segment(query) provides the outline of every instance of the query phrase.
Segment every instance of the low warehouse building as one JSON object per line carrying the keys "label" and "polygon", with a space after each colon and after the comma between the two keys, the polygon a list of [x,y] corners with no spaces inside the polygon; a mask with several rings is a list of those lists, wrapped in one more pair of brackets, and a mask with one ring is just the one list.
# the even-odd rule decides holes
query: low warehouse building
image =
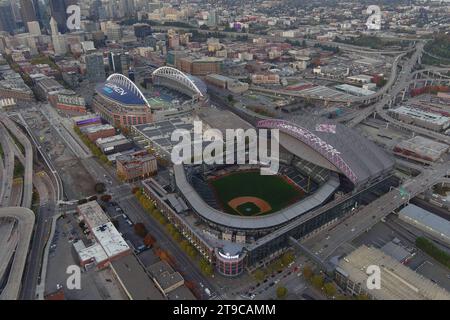
{"label": "low warehouse building", "polygon": [[425,163],[434,162],[441,158],[449,149],[448,145],[434,141],[430,139],[419,136],[416,136],[410,139],[401,141],[395,146],[393,150],[396,155],[417,161]]}
{"label": "low warehouse building", "polygon": [[[450,300],[450,293],[430,280],[425,278],[395,259],[382,251],[375,248],[363,245],[345,257],[339,260],[335,275],[337,283],[347,292],[354,295],[367,295],[370,299],[383,300]],[[369,289],[367,285],[368,276],[367,271],[368,266],[378,266],[380,269],[380,289]]]}
{"label": "low warehouse building", "polygon": [[450,125],[450,118],[437,113],[429,112],[420,109],[403,106],[395,109],[389,109],[389,114],[395,118],[401,121],[419,126],[427,129],[439,132],[447,129]]}
{"label": "low warehouse building", "polygon": [[438,216],[413,204],[410,204],[399,211],[399,218],[404,221],[429,234],[437,238],[450,245],[450,221],[449,221]]}

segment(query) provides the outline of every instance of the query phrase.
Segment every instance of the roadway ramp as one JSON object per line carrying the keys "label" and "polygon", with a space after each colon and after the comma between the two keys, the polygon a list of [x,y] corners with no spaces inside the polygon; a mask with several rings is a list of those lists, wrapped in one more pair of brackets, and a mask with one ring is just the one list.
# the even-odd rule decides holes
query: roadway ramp
{"label": "roadway ramp", "polygon": [[2,121],[4,125],[17,139],[24,148],[25,150],[25,156],[24,160],[25,162],[24,183],[22,203],[23,207],[31,208],[32,201],[33,183],[33,152],[32,145],[28,138],[16,125],[12,120],[5,116],[0,116],[0,120]]}
{"label": "roadway ramp", "polygon": [[[35,217],[34,212],[27,208],[19,207],[8,207],[4,208],[0,208],[0,223],[5,218],[9,220],[15,220],[17,230],[13,233],[17,236],[14,256],[8,276],[6,284],[0,294],[0,300],[17,300],[20,292],[22,279],[31,239],[35,222]],[[12,259],[6,259],[1,261],[0,262],[0,269],[4,269],[3,264],[10,264]],[[0,246],[4,247],[4,244],[0,242]]]}

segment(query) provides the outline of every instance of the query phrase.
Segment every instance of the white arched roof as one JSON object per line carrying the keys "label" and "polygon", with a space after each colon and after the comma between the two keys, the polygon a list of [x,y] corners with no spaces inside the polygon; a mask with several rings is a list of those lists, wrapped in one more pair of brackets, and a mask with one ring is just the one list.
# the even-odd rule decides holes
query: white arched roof
{"label": "white arched roof", "polygon": [[143,100],[144,100],[146,104],[150,107],[150,105],[148,101],[139,88],[127,77],[121,74],[115,73],[116,74],[111,74],[107,79],[106,81],[116,83],[130,90],[137,95]]}
{"label": "white arched roof", "polygon": [[172,67],[164,66],[155,70],[152,74],[154,76],[158,76],[167,77],[175,80],[180,82],[180,83],[185,85],[198,94],[203,97],[204,95],[203,93],[189,76],[179,70]]}

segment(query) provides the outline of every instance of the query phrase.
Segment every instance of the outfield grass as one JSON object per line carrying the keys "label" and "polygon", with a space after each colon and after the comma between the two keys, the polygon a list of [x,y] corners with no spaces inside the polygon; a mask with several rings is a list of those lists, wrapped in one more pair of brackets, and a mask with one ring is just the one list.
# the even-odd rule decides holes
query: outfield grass
{"label": "outfield grass", "polygon": [[[272,209],[264,214],[269,214],[278,211],[296,202],[304,196],[299,189],[285,181],[281,176],[262,176],[259,171],[237,172],[211,181],[211,184],[225,212],[236,215],[238,214],[234,209],[228,206],[228,202],[233,199],[238,197],[247,196],[257,197],[262,199],[269,203]],[[251,215],[251,213],[258,214],[253,208],[250,212],[241,212],[242,215]],[[240,205],[244,208],[249,208],[249,205]]]}

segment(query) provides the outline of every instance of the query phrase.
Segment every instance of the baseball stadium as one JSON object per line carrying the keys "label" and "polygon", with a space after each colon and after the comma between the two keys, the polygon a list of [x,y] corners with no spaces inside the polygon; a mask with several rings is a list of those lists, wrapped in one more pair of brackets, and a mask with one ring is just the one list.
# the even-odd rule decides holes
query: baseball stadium
{"label": "baseball stadium", "polygon": [[168,202],[168,196],[156,195],[160,192],[144,182],[144,190],[149,197],[164,206],[164,210],[170,219],[209,261],[213,262],[220,273],[227,276],[236,276],[246,268],[258,266],[290,245],[291,239],[299,239],[349,213],[359,205],[368,203],[380,195],[389,191],[390,187],[398,184],[398,179],[392,175],[394,160],[377,146],[350,128],[319,118],[303,118],[289,121],[271,119],[257,121],[258,128],[279,130],[280,166],[277,175],[260,175],[260,169],[265,165],[259,164],[231,165],[227,164],[176,164],[173,168],[173,183],[176,195],[187,205],[187,209],[177,211]]}
{"label": "baseball stadium", "polygon": [[260,175],[259,165],[175,165],[174,169],[177,187],[195,211],[210,224],[214,224],[220,227],[237,231],[244,230],[247,234],[260,235],[291,221],[328,201],[338,191],[345,193],[352,192],[368,185],[392,171],[394,161],[375,145],[346,127],[337,124],[321,123],[303,118],[301,126],[299,122],[293,123],[282,120],[263,120],[258,123],[259,128],[280,129],[280,168],[277,175]]}

